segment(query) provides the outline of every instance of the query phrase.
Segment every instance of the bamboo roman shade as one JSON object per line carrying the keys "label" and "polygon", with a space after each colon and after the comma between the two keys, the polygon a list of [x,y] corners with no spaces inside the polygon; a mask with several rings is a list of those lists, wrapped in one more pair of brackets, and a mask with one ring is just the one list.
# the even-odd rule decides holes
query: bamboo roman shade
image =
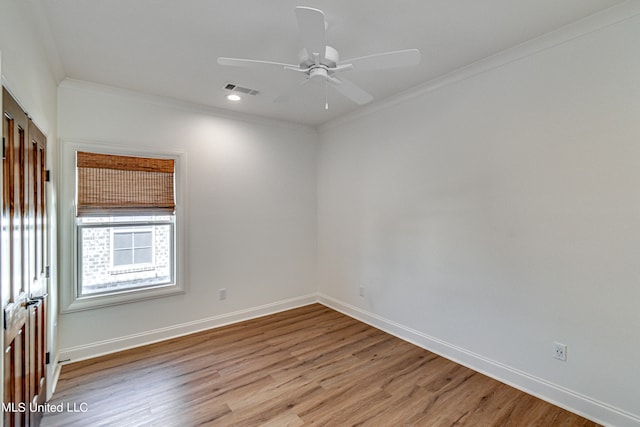
{"label": "bamboo roman shade", "polygon": [[77,152],[77,216],[112,216],[138,214],[173,214],[175,210],[174,183],[174,159],[166,159],[122,156],[83,152]]}

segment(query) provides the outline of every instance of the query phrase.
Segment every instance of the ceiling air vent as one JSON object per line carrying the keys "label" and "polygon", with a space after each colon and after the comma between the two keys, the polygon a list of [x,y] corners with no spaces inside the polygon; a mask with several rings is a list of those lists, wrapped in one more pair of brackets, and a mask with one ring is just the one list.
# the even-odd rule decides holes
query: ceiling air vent
{"label": "ceiling air vent", "polygon": [[235,92],[239,92],[245,94],[256,96],[259,92],[258,90],[251,89],[236,85],[232,83],[227,83],[224,87],[224,89]]}

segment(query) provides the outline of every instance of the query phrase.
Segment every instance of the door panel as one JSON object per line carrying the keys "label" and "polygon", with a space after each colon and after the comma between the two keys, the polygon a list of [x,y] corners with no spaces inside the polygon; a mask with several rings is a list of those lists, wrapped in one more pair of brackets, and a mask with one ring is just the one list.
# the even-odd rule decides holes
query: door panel
{"label": "door panel", "polygon": [[30,425],[38,425],[41,419],[43,414],[37,410],[38,406],[44,404],[46,397],[46,368],[45,359],[46,347],[45,349],[46,319],[45,304],[44,300],[35,300],[30,303],[28,313],[29,318],[27,323],[28,339],[29,357],[27,357],[27,371],[28,389],[26,397],[30,404],[29,413],[31,414]]}
{"label": "door panel", "polygon": [[[30,206],[28,210],[29,226],[29,276],[32,280],[29,284],[29,320],[28,324],[29,332],[30,362],[29,366],[30,378],[30,384],[29,399],[35,409],[46,400],[46,328],[47,286],[45,240],[45,221],[46,215],[45,194],[46,168],[45,164],[46,148],[46,138],[33,122],[29,120],[29,178],[28,188]],[[42,414],[36,411],[31,420],[32,425],[38,424]]]}
{"label": "door panel", "polygon": [[5,426],[20,426],[28,424],[26,389],[28,391],[27,366],[27,311],[26,306],[27,296],[23,272],[25,259],[23,219],[24,195],[24,147],[26,143],[28,124],[26,115],[14,100],[3,90],[3,133],[5,148],[5,156],[3,160],[4,181],[3,218],[7,218],[9,248],[5,248],[8,253],[8,281],[3,283],[3,287],[8,287],[8,292],[2,291],[3,299],[2,303],[4,314],[5,376],[4,384],[5,392],[5,417]]}
{"label": "door panel", "polygon": [[28,410],[27,395],[28,387],[27,378],[26,355],[27,339],[26,322],[23,322],[21,328],[10,332],[15,332],[13,338],[9,344],[5,339],[5,355],[4,366],[5,370],[4,389],[5,394],[4,401],[4,427],[23,426],[28,425]]}
{"label": "door panel", "polygon": [[3,88],[3,129],[4,147],[3,168],[2,239],[3,266],[1,300],[4,319],[4,426],[37,426],[42,415],[32,410],[44,402],[46,390],[45,378],[47,278],[46,273],[46,243],[45,169],[46,139],[11,96]]}

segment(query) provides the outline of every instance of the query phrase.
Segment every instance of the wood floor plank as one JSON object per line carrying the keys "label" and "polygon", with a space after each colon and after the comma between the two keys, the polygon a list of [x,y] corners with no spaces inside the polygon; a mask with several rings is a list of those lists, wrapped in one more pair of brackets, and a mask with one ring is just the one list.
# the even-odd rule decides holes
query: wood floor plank
{"label": "wood floor plank", "polygon": [[46,413],[43,419],[42,427],[69,426],[287,426],[316,425],[339,426],[557,426],[597,426],[592,422],[392,336],[321,305],[315,304],[296,309],[64,366],[51,405],[86,405],[87,412]]}

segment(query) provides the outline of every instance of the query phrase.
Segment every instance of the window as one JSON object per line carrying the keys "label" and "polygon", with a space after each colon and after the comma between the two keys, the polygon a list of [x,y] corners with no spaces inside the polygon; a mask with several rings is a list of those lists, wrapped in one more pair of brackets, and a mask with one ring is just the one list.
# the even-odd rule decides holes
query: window
{"label": "window", "polygon": [[85,308],[88,302],[90,306],[123,302],[142,297],[163,295],[183,291],[176,281],[176,245],[175,158],[126,156],[77,151],[75,155],[75,177],[76,209],[74,222],[75,232],[76,275],[74,297],[70,305]]}
{"label": "window", "polygon": [[78,254],[78,297],[83,297],[170,285],[175,282],[174,271],[174,216],[160,216],[94,217],[77,218]]}

